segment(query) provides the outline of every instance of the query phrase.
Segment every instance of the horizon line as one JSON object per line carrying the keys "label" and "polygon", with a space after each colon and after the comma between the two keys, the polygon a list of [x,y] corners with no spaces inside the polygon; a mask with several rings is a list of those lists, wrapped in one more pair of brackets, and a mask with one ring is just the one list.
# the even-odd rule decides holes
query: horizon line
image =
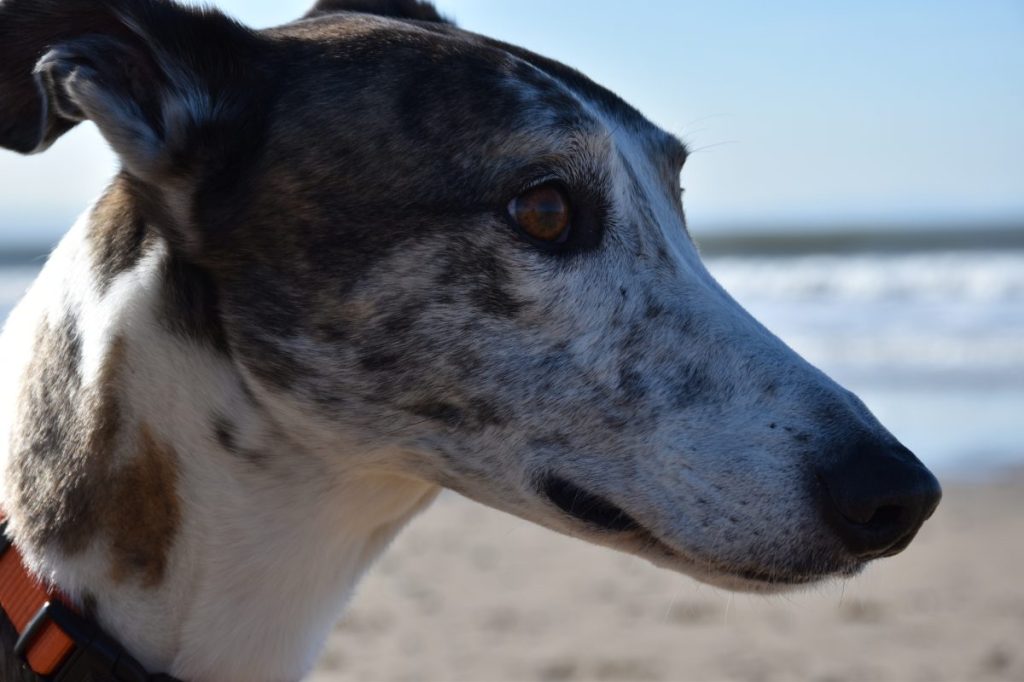
{"label": "horizon line", "polygon": [[[789,255],[867,253],[897,253],[945,251],[972,251],[1005,249],[1024,250],[1024,219],[981,223],[947,222],[929,230],[925,224],[904,221],[888,223],[834,223],[828,228],[799,225],[782,226],[775,223],[747,224],[735,223],[730,227],[690,230],[691,235],[703,253],[710,256],[731,255],[785,256]],[[0,266],[43,264],[59,240],[14,239],[6,243],[0,239]]]}

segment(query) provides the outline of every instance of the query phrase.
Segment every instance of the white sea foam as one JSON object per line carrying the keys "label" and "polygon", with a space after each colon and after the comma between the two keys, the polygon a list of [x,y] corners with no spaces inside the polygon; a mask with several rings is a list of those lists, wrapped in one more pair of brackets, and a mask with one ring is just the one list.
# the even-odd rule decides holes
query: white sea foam
{"label": "white sea foam", "polygon": [[770,257],[727,257],[710,259],[708,265],[721,283],[755,316],[807,358],[860,395],[883,423],[930,465],[946,472],[974,472],[1010,462],[1024,462],[1024,252],[970,252],[835,256]]}
{"label": "white sea foam", "polygon": [[1024,387],[1024,253],[962,253],[710,259],[709,267],[727,290],[776,333],[826,370],[872,382],[993,382]]}
{"label": "white sea foam", "polygon": [[892,254],[863,254],[851,256],[822,255],[793,257],[723,257],[710,259],[710,267],[724,284],[739,297],[798,300],[831,299],[880,302],[888,300],[997,302],[1004,301],[1024,302],[1024,252],[947,252],[941,253]]}

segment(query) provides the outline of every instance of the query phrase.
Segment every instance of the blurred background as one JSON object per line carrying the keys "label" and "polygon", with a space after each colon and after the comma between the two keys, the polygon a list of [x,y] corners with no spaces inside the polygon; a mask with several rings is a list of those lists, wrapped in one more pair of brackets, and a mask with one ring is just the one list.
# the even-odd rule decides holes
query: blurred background
{"label": "blurred background", "polygon": [[[1024,4],[1020,0],[861,2],[651,2],[438,0],[439,9],[467,29],[519,44],[576,67],[688,142],[693,152],[682,177],[689,225],[714,274],[753,314],[805,356],[860,395],[888,427],[941,476],[947,500],[911,550],[851,582],[780,600],[732,597],[609,552],[556,536],[449,495],[402,536],[357,597],[322,662],[316,679],[613,679],[1024,680],[1024,589],[1016,576],[1024,561],[1024,413]],[[80,126],[39,158],[0,154],[0,319],[6,316],[50,248],[114,172],[115,162],[92,126]],[[307,3],[284,0],[221,0],[211,3],[256,27],[299,17]]]}

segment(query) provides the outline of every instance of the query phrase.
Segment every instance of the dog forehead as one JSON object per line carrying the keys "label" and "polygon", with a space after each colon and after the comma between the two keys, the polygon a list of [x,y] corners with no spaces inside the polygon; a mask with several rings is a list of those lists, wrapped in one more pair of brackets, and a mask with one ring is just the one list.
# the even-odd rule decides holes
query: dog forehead
{"label": "dog forehead", "polygon": [[[441,105],[452,120],[461,123],[471,113],[478,130],[494,126],[505,136],[525,128],[534,133],[552,127],[563,137],[565,132],[600,129],[606,136],[612,129],[628,131],[644,142],[644,149],[673,158],[686,155],[684,147],[615,94],[571,67],[516,46],[466,31],[449,24],[428,23],[346,12],[316,16],[266,31],[269,36],[314,48],[319,65],[310,64],[310,51],[297,51],[293,56],[301,73],[323,72],[314,79],[318,88],[301,92],[315,105],[353,97],[352,84],[344,79],[363,71],[362,85],[384,104],[401,105],[409,115],[429,114],[429,104]],[[381,109],[361,109],[379,123]],[[325,87],[325,80],[337,82],[338,88]]]}
{"label": "dog forehead", "polygon": [[270,35],[281,39],[279,57],[287,62],[290,79],[283,87],[290,118],[304,110],[322,114],[326,107],[333,107],[348,118],[334,117],[340,125],[351,124],[356,117],[364,124],[388,123],[392,113],[425,119],[439,110],[446,115],[437,117],[438,124],[448,121],[460,124],[471,117],[475,128],[497,127],[509,134],[530,122],[544,124],[543,110],[559,116],[559,124],[583,125],[587,116],[570,89],[519,57],[478,36],[449,27],[421,26],[378,16],[342,14],[304,20],[272,31]]}

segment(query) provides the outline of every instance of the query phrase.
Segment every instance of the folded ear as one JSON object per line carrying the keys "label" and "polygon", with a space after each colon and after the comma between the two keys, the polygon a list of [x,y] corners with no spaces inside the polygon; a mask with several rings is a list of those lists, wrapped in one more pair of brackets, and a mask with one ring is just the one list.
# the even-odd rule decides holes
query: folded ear
{"label": "folded ear", "polygon": [[307,17],[343,11],[363,13],[400,19],[407,19],[438,23],[453,23],[438,12],[432,3],[424,0],[319,0],[313,8],[307,13]]}
{"label": "folded ear", "polygon": [[187,149],[190,135],[239,104],[235,93],[243,92],[248,58],[253,52],[257,36],[218,13],[181,7],[167,0],[0,0],[0,146],[22,153],[41,152],[81,120],[91,119],[121,158],[126,169],[144,180],[153,180]]}
{"label": "folded ear", "polygon": [[266,107],[260,85],[271,82],[260,65],[265,46],[259,36],[216,12],[183,7],[169,0],[0,0],[0,146],[25,154],[42,151],[81,120],[92,120],[116,153],[151,221],[171,242],[195,254],[206,237],[192,224],[198,193],[215,178],[221,188],[239,176],[238,169],[247,167],[246,154],[255,154],[261,134],[258,122]]}

